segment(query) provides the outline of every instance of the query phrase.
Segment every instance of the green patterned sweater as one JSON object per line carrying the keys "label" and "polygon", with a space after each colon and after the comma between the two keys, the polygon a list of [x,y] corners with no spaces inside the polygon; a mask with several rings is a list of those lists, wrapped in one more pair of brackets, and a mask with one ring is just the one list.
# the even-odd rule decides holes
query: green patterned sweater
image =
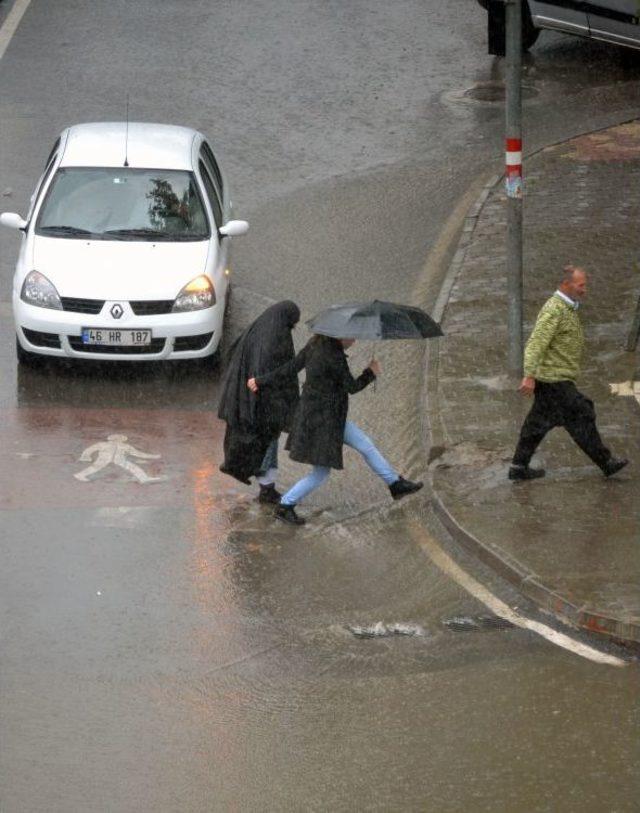
{"label": "green patterned sweater", "polygon": [[584,345],[584,337],[582,325],[577,311],[555,293],[544,305],[539,314],[533,331],[526,345],[524,355],[524,375],[545,382],[556,382],[565,380],[576,381],[580,371],[580,366]]}

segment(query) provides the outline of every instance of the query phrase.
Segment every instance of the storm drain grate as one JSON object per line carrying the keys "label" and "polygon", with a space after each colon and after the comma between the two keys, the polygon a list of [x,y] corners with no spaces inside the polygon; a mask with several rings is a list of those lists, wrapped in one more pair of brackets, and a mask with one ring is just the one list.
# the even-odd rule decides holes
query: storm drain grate
{"label": "storm drain grate", "polygon": [[514,625],[507,620],[493,615],[478,615],[474,616],[456,616],[442,621],[443,625],[454,631],[471,632],[491,630],[498,630],[511,629]]}

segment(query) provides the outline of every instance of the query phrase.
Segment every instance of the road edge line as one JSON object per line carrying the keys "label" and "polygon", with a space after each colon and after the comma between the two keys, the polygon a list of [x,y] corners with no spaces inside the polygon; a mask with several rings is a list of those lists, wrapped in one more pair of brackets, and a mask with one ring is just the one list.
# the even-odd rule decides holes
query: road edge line
{"label": "road edge line", "polygon": [[496,596],[487,588],[469,574],[430,537],[418,524],[414,524],[412,532],[417,542],[439,569],[471,595],[483,604],[495,615],[508,621],[515,626],[535,633],[554,645],[600,665],[614,666],[620,668],[629,665],[624,659],[599,650],[543,623],[520,614]]}
{"label": "road edge line", "polygon": [[17,0],[13,6],[0,29],[0,60],[3,57],[15,33],[24,14],[27,10],[32,0]]}

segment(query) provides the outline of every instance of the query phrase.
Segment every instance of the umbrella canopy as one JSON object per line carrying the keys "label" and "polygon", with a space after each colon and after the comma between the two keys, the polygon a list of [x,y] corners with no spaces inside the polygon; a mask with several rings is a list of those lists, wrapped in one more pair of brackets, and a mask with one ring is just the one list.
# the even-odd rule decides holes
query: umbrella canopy
{"label": "umbrella canopy", "polygon": [[438,337],[443,335],[441,328],[427,313],[415,307],[376,300],[368,303],[350,303],[332,306],[313,317],[307,324],[314,333],[339,338],[349,338],[365,340],[417,339]]}

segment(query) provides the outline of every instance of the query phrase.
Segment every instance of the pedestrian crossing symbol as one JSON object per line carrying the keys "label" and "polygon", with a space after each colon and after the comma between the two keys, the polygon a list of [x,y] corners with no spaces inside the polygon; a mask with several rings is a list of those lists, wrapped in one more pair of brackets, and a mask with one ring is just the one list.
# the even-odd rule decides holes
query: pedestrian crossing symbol
{"label": "pedestrian crossing symbol", "polygon": [[88,462],[93,461],[90,466],[73,475],[78,481],[87,482],[96,474],[112,464],[132,474],[139,482],[145,484],[164,481],[168,478],[164,475],[152,477],[148,475],[141,466],[131,461],[131,457],[144,460],[159,459],[161,455],[145,453],[127,443],[128,436],[118,434],[110,434],[105,441],[97,443],[84,450],[80,458],[80,462]]}

